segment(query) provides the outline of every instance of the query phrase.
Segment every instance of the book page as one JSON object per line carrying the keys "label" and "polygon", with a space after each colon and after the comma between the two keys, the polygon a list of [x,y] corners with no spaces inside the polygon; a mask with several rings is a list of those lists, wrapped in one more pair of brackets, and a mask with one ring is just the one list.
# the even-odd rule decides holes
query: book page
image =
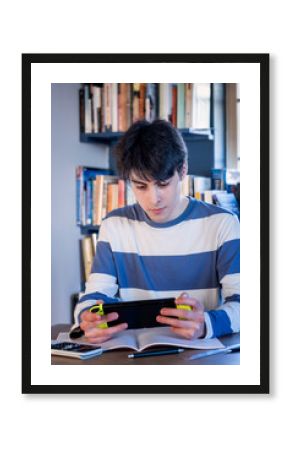
{"label": "book page", "polygon": [[[119,333],[115,336],[100,345],[102,347],[103,351],[116,349],[121,348],[129,348],[134,350],[138,350],[138,346],[136,337],[136,333],[138,330],[131,329],[129,330],[125,330]],[[58,335],[56,342],[72,342],[90,344],[84,337],[76,339],[71,339],[68,333],[63,332]]]}
{"label": "book page", "polygon": [[129,348],[134,350],[138,350],[138,345],[136,335],[136,331],[138,330],[130,329],[129,330],[125,330],[120,332],[107,341],[101,344],[101,346],[104,351],[122,348]]}
{"label": "book page", "polygon": [[175,333],[171,331],[170,327],[156,327],[139,330],[135,330],[138,332],[137,337],[139,345],[139,350],[143,350],[154,345],[167,345],[185,348],[198,349],[214,349],[225,348],[221,341],[216,338],[208,339],[199,339],[191,340],[179,337]]}
{"label": "book page", "polygon": [[[167,345],[185,348],[200,349],[215,349],[224,348],[224,345],[217,338],[207,339],[199,339],[191,340],[179,337],[171,331],[170,327],[152,327],[154,328],[131,329],[122,331],[115,336],[100,345],[104,351],[125,348],[129,348],[138,351],[140,351],[155,345]],[[74,339],[70,339],[69,333],[62,333],[58,334],[57,342],[71,342],[84,343],[88,344],[88,341],[84,338]]]}

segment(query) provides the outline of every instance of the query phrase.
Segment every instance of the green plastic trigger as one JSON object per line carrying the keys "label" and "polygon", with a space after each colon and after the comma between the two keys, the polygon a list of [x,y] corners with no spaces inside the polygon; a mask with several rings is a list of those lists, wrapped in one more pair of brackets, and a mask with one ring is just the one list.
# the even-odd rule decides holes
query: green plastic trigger
{"label": "green plastic trigger", "polygon": [[189,310],[190,312],[191,308],[189,305],[185,305],[179,304],[181,305],[177,305],[177,309],[180,309]]}
{"label": "green plastic trigger", "polygon": [[[99,305],[95,305],[90,308],[90,312],[95,313],[101,316],[105,315],[104,314],[103,305],[101,304],[97,304]],[[105,329],[108,328],[108,324],[106,323],[102,323],[99,325],[97,325],[97,328]]]}

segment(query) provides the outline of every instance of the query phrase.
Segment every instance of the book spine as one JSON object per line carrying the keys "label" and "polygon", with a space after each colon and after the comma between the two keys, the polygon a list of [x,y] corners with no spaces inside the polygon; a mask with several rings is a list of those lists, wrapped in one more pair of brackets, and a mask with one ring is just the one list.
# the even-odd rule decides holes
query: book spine
{"label": "book spine", "polygon": [[96,89],[96,96],[97,120],[97,132],[101,132],[102,128],[102,85],[98,85]]}
{"label": "book spine", "polygon": [[82,246],[83,264],[85,277],[85,281],[87,282],[89,278],[91,271],[93,260],[93,252],[92,241],[90,236],[84,236],[82,240]]}
{"label": "book spine", "polygon": [[125,181],[121,179],[119,179],[118,182],[118,208],[121,208],[125,206]]}
{"label": "book spine", "polygon": [[101,132],[105,132],[106,130],[106,93],[105,82],[102,87],[101,94]]}
{"label": "book spine", "polygon": [[184,83],[178,83],[177,88],[177,127],[180,128],[185,128],[185,96]]}
{"label": "book spine", "polygon": [[85,114],[85,133],[92,133],[92,103],[90,95],[90,90],[89,85],[86,84],[84,87],[84,94]]}
{"label": "book spine", "polygon": [[152,83],[147,83],[146,85],[145,104],[145,118],[147,121],[151,121],[152,119]]}
{"label": "book spine", "polygon": [[192,118],[193,128],[200,129],[208,129],[210,126],[210,83],[195,83],[193,87],[193,98],[192,102],[193,108],[193,116]]}
{"label": "book spine", "polygon": [[107,186],[107,205],[106,212],[107,214],[111,211],[113,210],[113,185],[112,183],[108,183]]}
{"label": "book spine", "polygon": [[80,132],[83,133],[85,132],[85,106],[84,93],[84,89],[82,88],[80,89],[79,90],[79,114],[80,114],[79,118],[80,124]]}
{"label": "book spine", "polygon": [[110,132],[112,131],[112,113],[111,115],[112,109],[112,84],[110,83],[105,83],[105,130],[103,131]]}
{"label": "book spine", "polygon": [[118,131],[123,132],[125,131],[125,104],[124,87],[124,83],[119,83],[118,86]]}
{"label": "book spine", "polygon": [[114,209],[113,191],[112,187],[109,187],[113,184],[116,184],[118,179],[116,176],[112,176],[108,175],[104,177],[103,181],[102,200],[102,218],[106,216],[112,209]]}
{"label": "book spine", "polygon": [[82,190],[81,182],[82,184],[81,173],[82,169],[79,165],[76,169],[76,221],[77,225],[81,225],[81,188]]}
{"label": "book spine", "polygon": [[131,126],[132,122],[132,85],[131,83],[127,83],[126,86],[126,128],[125,132]]}
{"label": "book spine", "polygon": [[113,184],[113,188],[112,193],[113,191],[113,196],[112,209],[114,209],[118,208],[119,194],[119,187],[118,182],[117,182]]}
{"label": "book spine", "polygon": [[91,237],[91,241],[93,252],[93,258],[95,257],[96,253],[97,240],[98,236],[97,238],[97,233],[93,233],[89,236]]}
{"label": "book spine", "polygon": [[172,119],[171,117],[172,125],[175,127],[177,127],[177,87],[176,85],[172,85]]}
{"label": "book spine", "polygon": [[152,120],[156,119],[158,117],[159,107],[160,100],[159,99],[159,85],[158,83],[154,83],[153,94],[153,107],[152,116]]}
{"label": "book spine", "polygon": [[80,186],[80,209],[81,225],[86,225],[86,224],[85,205],[86,201],[85,182],[84,177],[84,168],[82,167],[80,167],[81,171]]}
{"label": "book spine", "polygon": [[185,127],[188,128],[192,128],[192,111],[193,93],[193,84],[191,83],[185,83]]}
{"label": "book spine", "polygon": [[172,124],[172,84],[170,83],[166,83],[166,87],[167,103],[167,120],[171,122]]}
{"label": "book spine", "polygon": [[118,130],[118,87],[117,83],[112,83],[112,132],[117,132]]}
{"label": "book spine", "polygon": [[86,181],[86,224],[88,225],[92,225],[92,180],[90,179]]}
{"label": "book spine", "polygon": [[107,189],[108,183],[105,176],[104,180],[102,194],[101,212],[101,216],[102,218],[106,216],[107,212]]}
{"label": "book spine", "polygon": [[169,109],[168,102],[168,85],[165,83],[160,83],[159,86],[159,115],[160,119],[167,120],[168,120],[168,113]]}
{"label": "book spine", "polygon": [[132,111],[132,121],[134,122],[138,120],[139,120],[140,108],[140,83],[134,83],[133,86],[133,92]]}
{"label": "book spine", "polygon": [[144,120],[145,118],[145,104],[146,88],[146,84],[144,83],[140,83],[140,94],[139,111],[139,118],[140,120]]}
{"label": "book spine", "polygon": [[97,190],[96,181],[96,177],[93,181],[92,179],[92,225],[96,225],[96,204],[95,200],[96,196],[96,188]]}
{"label": "book spine", "polygon": [[97,177],[96,175],[95,186],[94,207],[94,225],[100,225],[102,220],[103,204],[103,193],[104,175],[98,175]]}
{"label": "book spine", "polygon": [[106,208],[107,214],[113,210],[118,207],[118,184],[115,182],[109,182],[107,186],[107,210]]}
{"label": "book spine", "polygon": [[94,133],[98,133],[99,129],[98,116],[98,88],[96,85],[92,85],[91,89],[92,93],[92,113],[93,127],[93,131]]}

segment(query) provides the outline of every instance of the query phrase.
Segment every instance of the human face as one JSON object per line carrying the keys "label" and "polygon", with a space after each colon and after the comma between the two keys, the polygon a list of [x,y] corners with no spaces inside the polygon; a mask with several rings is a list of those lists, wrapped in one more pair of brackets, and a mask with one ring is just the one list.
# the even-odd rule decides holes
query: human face
{"label": "human face", "polygon": [[188,202],[186,198],[181,195],[181,186],[182,180],[177,172],[175,171],[174,175],[170,178],[164,181],[150,180],[149,181],[139,177],[133,173],[130,178],[132,189],[136,199],[149,218],[153,221],[161,223],[167,222],[175,219],[183,212]]}

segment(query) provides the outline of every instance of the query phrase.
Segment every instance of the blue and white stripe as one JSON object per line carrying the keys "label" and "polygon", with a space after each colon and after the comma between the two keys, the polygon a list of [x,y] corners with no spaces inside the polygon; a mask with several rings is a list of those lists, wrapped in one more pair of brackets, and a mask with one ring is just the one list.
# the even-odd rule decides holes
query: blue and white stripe
{"label": "blue and white stripe", "polygon": [[239,246],[239,223],[236,217],[228,211],[190,198],[189,205],[182,215],[173,221],[162,224],[151,222],[138,204],[116,210],[109,214],[102,224],[97,245],[97,250],[90,278],[86,286],[85,295],[81,297],[75,311],[76,325],[78,322],[80,313],[94,304],[97,298],[107,301],[116,301],[116,297],[122,301],[162,298],[170,296],[178,297],[184,290],[203,303],[207,311],[206,316],[207,337],[239,331]]}

